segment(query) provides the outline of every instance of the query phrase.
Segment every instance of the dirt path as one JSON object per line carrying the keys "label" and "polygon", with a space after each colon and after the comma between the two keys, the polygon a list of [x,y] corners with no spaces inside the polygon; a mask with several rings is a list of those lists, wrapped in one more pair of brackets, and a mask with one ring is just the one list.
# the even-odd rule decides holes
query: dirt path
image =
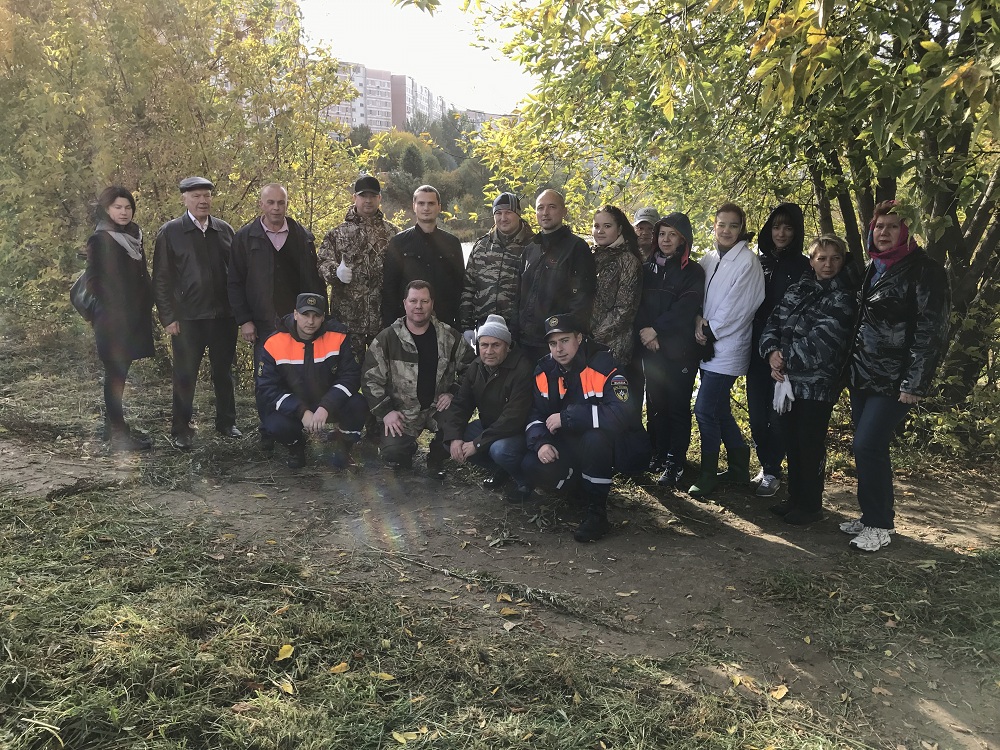
{"label": "dirt path", "polygon": [[[613,500],[614,533],[594,545],[576,545],[569,532],[576,519],[562,506],[544,498],[521,508],[479,489],[463,469],[442,484],[418,475],[399,476],[370,464],[358,475],[340,475],[321,468],[292,473],[278,461],[257,460],[234,468],[225,479],[196,478],[185,490],[149,490],[148,502],[182,523],[207,519],[229,528],[214,553],[241,554],[265,547],[326,575],[377,577],[391,595],[478,611],[480,625],[491,637],[502,638],[512,626],[531,629],[554,642],[630,656],[681,660],[684,679],[717,689],[764,693],[781,684],[789,689],[779,708],[832,727],[845,738],[888,748],[1000,748],[1000,685],[982,684],[889,631],[874,648],[892,655],[866,655],[861,665],[790,620],[774,600],[761,597],[761,576],[773,571],[802,570],[837,573],[851,554],[835,522],[855,514],[851,481],[836,480],[828,491],[829,520],[810,529],[791,529],[766,512],[767,501],[734,491],[719,498],[720,504],[704,503],[651,486],[630,486]],[[928,479],[902,481],[896,535],[885,555],[917,564],[997,543],[1000,518],[993,481],[968,475],[960,493]],[[94,446],[33,446],[0,440],[0,473],[4,484],[26,493],[47,493],[83,480],[127,479],[157,457],[116,459],[89,452]],[[512,583],[513,602],[498,601],[496,581]],[[501,617],[501,608],[518,606],[521,618]],[[872,556],[872,571],[877,574],[879,556]]]}

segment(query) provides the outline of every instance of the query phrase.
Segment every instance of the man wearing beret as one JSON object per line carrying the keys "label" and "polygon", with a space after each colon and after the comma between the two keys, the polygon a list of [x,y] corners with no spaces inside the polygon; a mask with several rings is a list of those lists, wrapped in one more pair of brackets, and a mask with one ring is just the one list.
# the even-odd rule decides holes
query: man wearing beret
{"label": "man wearing beret", "polygon": [[503,192],[493,201],[492,209],[495,225],[493,229],[475,242],[466,267],[460,305],[459,326],[471,340],[470,331],[492,314],[499,315],[506,321],[513,321],[517,314],[517,295],[524,248],[532,239],[533,231],[528,223],[522,219],[519,198],[512,192]]}
{"label": "man wearing beret", "polygon": [[326,233],[318,252],[320,274],[331,286],[330,306],[331,316],[345,324],[351,332],[355,356],[359,362],[363,360],[367,346],[382,328],[381,303],[383,265],[387,243],[399,232],[398,228],[386,220],[381,208],[381,185],[375,177],[363,174],[353,184],[353,205],[348,209],[344,222]]}
{"label": "man wearing beret", "polygon": [[579,542],[594,541],[604,536],[609,528],[606,506],[614,471],[634,462],[644,468],[649,459],[648,455],[638,459],[630,454],[632,442],[648,444],[641,422],[638,403],[630,394],[627,378],[621,373],[608,348],[585,337],[581,324],[567,313],[546,318],[546,340],[551,354],[540,359],[534,371],[534,401],[526,431],[527,452],[523,464],[524,472],[535,486],[568,490],[571,500],[585,507],[586,517],[573,534]]}
{"label": "man wearing beret", "polygon": [[368,412],[367,404],[360,392],[360,366],[353,354],[349,330],[336,319],[325,319],[326,301],[321,293],[302,293],[297,296],[293,313],[282,319],[279,330],[269,337],[264,344],[257,373],[257,400],[266,433],[289,448],[288,466],[300,469],[306,462],[304,433],[321,434],[328,423],[336,422],[340,425],[327,461],[336,468],[351,466],[350,449],[359,440]]}
{"label": "man wearing beret", "polygon": [[237,339],[237,326],[230,306],[227,289],[227,276],[234,230],[228,223],[210,215],[214,185],[204,177],[187,177],[178,184],[186,213],[162,225],[157,234],[153,258],[153,275],[154,297],[161,323],[172,338],[173,360],[173,403],[171,432],[175,446],[188,451],[193,445],[192,415],[194,395],[198,372],[204,352],[208,350],[216,399],[216,430],[225,437],[238,438],[243,436],[236,426],[235,396],[232,369]]}
{"label": "man wearing beret", "polygon": [[[511,336],[504,319],[498,315],[489,315],[484,323],[477,328],[478,356],[466,371],[458,391],[451,404],[440,417],[444,441],[452,459],[461,465],[467,461],[494,469],[494,475],[483,482],[486,488],[499,489],[512,477],[517,488],[507,497],[513,501],[521,501],[530,497],[533,489],[520,468],[526,450],[524,431],[532,401],[532,378],[533,366],[516,347],[512,349]],[[478,410],[479,418],[470,423],[473,413]]]}

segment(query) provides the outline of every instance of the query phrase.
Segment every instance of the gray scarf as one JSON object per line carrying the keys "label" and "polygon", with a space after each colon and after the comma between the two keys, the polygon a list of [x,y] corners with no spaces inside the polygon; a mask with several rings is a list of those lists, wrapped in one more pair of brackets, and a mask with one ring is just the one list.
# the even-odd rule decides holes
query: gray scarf
{"label": "gray scarf", "polygon": [[129,256],[134,260],[139,261],[143,259],[142,248],[142,243],[143,235],[141,229],[132,223],[128,226],[134,226],[138,233],[138,237],[119,231],[120,227],[107,219],[101,219],[96,226],[96,231],[105,231],[121,246],[125,249]]}

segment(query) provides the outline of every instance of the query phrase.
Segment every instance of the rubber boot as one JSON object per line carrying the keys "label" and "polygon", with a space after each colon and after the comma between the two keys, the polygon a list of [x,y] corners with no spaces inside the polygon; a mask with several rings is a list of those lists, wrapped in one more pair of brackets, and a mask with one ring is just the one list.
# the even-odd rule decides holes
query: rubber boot
{"label": "rubber boot", "polygon": [[719,483],[718,472],[719,452],[709,453],[703,451],[701,455],[701,466],[700,473],[694,484],[688,489],[688,494],[694,497],[703,497],[713,492],[717,487]]}
{"label": "rubber boot", "polygon": [[304,467],[306,463],[306,443],[303,437],[288,445],[288,457],[285,464],[290,468],[297,469]]}
{"label": "rubber boot", "polygon": [[726,447],[727,463],[727,471],[718,473],[718,481],[728,483],[746,485],[750,483],[750,459],[751,449],[746,444],[732,448]]}
{"label": "rubber boot", "polygon": [[578,542],[590,542],[598,540],[607,534],[610,527],[607,517],[606,508],[606,497],[585,496],[587,507],[587,515],[574,532],[574,539]]}

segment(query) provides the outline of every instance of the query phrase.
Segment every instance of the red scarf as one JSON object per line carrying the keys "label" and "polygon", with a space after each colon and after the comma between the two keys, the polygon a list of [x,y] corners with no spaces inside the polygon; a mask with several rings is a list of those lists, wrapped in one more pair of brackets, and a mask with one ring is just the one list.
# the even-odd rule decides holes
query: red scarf
{"label": "red scarf", "polygon": [[900,228],[900,234],[896,245],[885,251],[877,250],[874,243],[874,236],[875,218],[870,223],[867,241],[867,250],[870,257],[884,264],[887,269],[906,257],[918,248],[916,240],[910,236],[906,223],[901,221]]}

